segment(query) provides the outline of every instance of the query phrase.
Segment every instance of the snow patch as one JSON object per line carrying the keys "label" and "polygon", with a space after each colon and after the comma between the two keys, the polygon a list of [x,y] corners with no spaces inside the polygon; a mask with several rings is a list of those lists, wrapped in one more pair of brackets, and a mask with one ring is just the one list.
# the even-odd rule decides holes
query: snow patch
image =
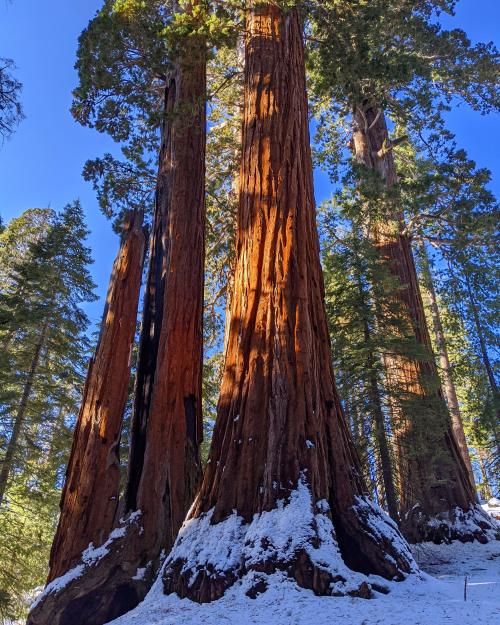
{"label": "snow patch", "polygon": [[109,551],[112,543],[117,539],[125,536],[127,528],[130,524],[136,521],[141,515],[141,511],[137,511],[125,518],[120,519],[120,526],[112,531],[104,544],[96,548],[92,543],[83,551],[80,563],[68,571],[63,575],[55,579],[47,585],[43,591],[37,596],[30,608],[31,610],[43,600],[47,595],[55,593],[61,590],[68,585],[71,581],[80,577],[88,567],[92,566],[105,556]]}
{"label": "snow patch", "polygon": [[[419,576],[412,575],[402,582],[385,582],[391,588],[388,595],[378,595],[371,601],[349,597],[318,597],[308,590],[299,587],[281,571],[268,576],[252,572],[228,589],[223,597],[217,601],[201,605],[187,599],[181,600],[174,594],[167,596],[163,594],[160,576],[145,600],[134,610],[114,621],[113,625],[205,625],[331,625],[336,622],[345,625],[377,624],[386,625],[438,625],[500,625],[500,607],[498,601],[500,593],[500,543],[495,541],[483,546],[477,542],[464,544],[456,542],[449,545],[419,544],[412,549],[419,566],[427,572]],[[255,584],[257,576],[267,584],[267,590],[252,600],[245,594]],[[464,601],[464,577],[468,575],[468,601]]]}
{"label": "snow patch", "polygon": [[486,503],[481,505],[484,512],[497,521],[500,521],[500,500],[497,498],[492,498]]}
{"label": "snow patch", "polygon": [[[493,540],[500,534],[500,526],[492,514],[491,517],[480,505],[472,505],[467,512],[458,507],[432,518],[424,520],[424,526],[429,529],[429,535],[432,535],[433,530],[437,531],[441,534],[448,536],[450,541],[457,539],[461,536],[470,536],[476,534],[482,534],[489,540]],[[421,517],[421,512],[416,512]]]}
{"label": "snow patch", "polygon": [[[410,547],[401,534],[396,523],[383,509],[370,499],[358,496],[354,507],[357,515],[361,517],[367,527],[378,540],[384,540],[388,541],[394,545],[398,553],[402,554],[410,564],[412,573],[418,573],[418,567],[413,557]],[[387,553],[385,558],[395,564],[394,558]]]}
{"label": "snow patch", "polygon": [[186,521],[166,562],[165,569],[179,561],[183,562],[182,574],[189,574],[189,584],[193,585],[200,573],[223,576],[243,570],[248,570],[265,561],[274,561],[284,563],[292,562],[298,552],[305,551],[314,565],[340,580],[331,586],[332,592],[345,594],[358,589],[363,582],[370,583],[367,577],[353,571],[346,566],[340,554],[332,521],[328,515],[329,507],[326,501],[322,500],[314,508],[311,493],[302,474],[296,489],[291,492],[288,500],[279,500],[273,510],[254,515],[253,520],[247,524],[236,512],[220,523],[212,524],[213,509],[197,518]]}
{"label": "snow patch", "polygon": [[145,578],[147,567],[142,567],[144,568],[138,568],[135,575],[130,579],[134,580],[141,580],[145,579]]}

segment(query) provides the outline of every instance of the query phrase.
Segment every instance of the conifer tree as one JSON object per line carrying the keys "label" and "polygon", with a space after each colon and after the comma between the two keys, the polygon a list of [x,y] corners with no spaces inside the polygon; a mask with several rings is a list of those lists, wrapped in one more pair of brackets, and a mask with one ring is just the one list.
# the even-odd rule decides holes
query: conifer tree
{"label": "conifer tree", "polygon": [[124,224],[121,246],[114,264],[107,296],[99,340],[94,357],[90,361],[81,408],[77,422],[60,505],[61,511],[58,527],[51,551],[49,581],[63,574],[79,561],[82,553],[92,543],[96,548],[105,541],[114,525],[120,491],[120,470],[119,449],[122,426],[129,387],[131,352],[134,337],[145,247],[141,214],[130,214]]}
{"label": "conifer tree", "polygon": [[[206,130],[206,38],[196,30],[204,18],[203,3],[195,3],[174,14],[170,58],[165,66],[161,138],[149,259],[139,347],[131,429],[131,443],[122,512],[126,516],[109,536],[110,545],[104,557],[88,561],[83,553],[84,574],[74,583],[59,589],[56,581],[47,587],[43,596],[31,612],[28,623],[34,624],[103,624],[131,609],[144,597],[155,578],[163,553],[169,550],[194,496],[201,472],[200,449],[202,438],[202,336],[205,203],[204,198],[204,173]],[[122,10],[135,29],[145,18],[142,3],[130,2],[113,6],[119,15]]]}
{"label": "conifer tree", "polygon": [[[471,532],[453,521],[455,515],[477,517],[473,536],[486,540],[483,530],[489,525],[475,506],[474,488],[454,438],[433,355],[421,298],[410,239],[404,225],[405,207],[399,189],[393,151],[406,137],[390,138],[386,117],[387,109],[392,110],[401,122],[422,131],[424,117],[429,115],[432,123],[438,123],[440,108],[454,92],[480,110],[489,110],[499,106],[498,89],[494,81],[499,69],[498,52],[491,46],[471,46],[463,31],[443,31],[431,18],[437,12],[452,9],[452,3],[417,2],[400,3],[394,13],[378,2],[361,7],[346,4],[322,3],[317,9],[316,28],[320,36],[315,50],[323,71],[314,73],[318,92],[351,109],[353,131],[350,145],[358,166],[358,185],[381,199],[378,216],[369,226],[370,235],[382,262],[393,279],[394,288],[388,299],[379,303],[381,314],[389,301],[400,307],[404,335],[413,335],[420,349],[417,355],[394,352],[384,357],[388,388],[400,398],[392,404],[393,426],[397,448],[403,530],[411,541],[427,540],[471,539]],[[338,36],[335,29],[340,20],[349,33],[349,37]],[[382,46],[380,32],[388,45]],[[461,72],[456,69],[458,60],[461,64]]]}
{"label": "conifer tree", "polygon": [[[202,602],[217,600],[234,581],[249,573],[256,589],[267,582],[258,573],[285,571],[301,585],[321,594],[336,592],[368,596],[371,590],[359,577],[351,588],[349,578],[355,576],[342,561],[352,568],[401,579],[410,571],[412,559],[394,526],[363,497],[365,491],[358,461],[336,391],[332,374],[314,205],[301,20],[297,9],[286,11],[267,3],[255,3],[247,13],[245,45],[245,94],[236,268],[227,351],[215,430],[203,484],[182,531],[166,563],[163,578],[165,591]],[[265,519],[288,514],[295,513],[287,549],[280,550]],[[318,566],[317,556],[319,547],[329,552],[329,561]],[[220,549],[228,553],[228,560],[220,567]],[[380,525],[374,532],[375,517]]]}
{"label": "conifer tree", "polygon": [[[94,300],[93,284],[88,271],[90,255],[85,243],[87,233],[79,204],[68,206],[59,216],[50,209],[31,209],[7,224],[0,241],[1,269],[0,308],[4,314],[0,332],[0,339],[7,366],[1,369],[0,400],[0,460],[2,468],[8,467],[5,493],[0,511],[0,550],[9,556],[4,559],[0,579],[0,614],[13,619],[20,619],[26,616],[26,603],[34,588],[42,583],[46,576],[46,565],[56,521],[61,484],[70,444],[70,433],[77,411],[88,351],[87,327],[88,321],[81,308],[83,303]],[[41,329],[48,324],[33,376],[29,375]],[[55,307],[51,309],[47,304],[55,299]],[[21,403],[23,397],[27,400],[21,412]],[[30,383],[30,392],[25,391]]]}
{"label": "conifer tree", "polygon": [[[482,477],[498,475],[498,455],[500,436],[498,428],[498,398],[495,394],[496,385],[494,351],[491,347],[497,344],[498,340],[496,329],[497,291],[496,247],[495,224],[497,212],[489,203],[483,209],[467,215],[467,219],[456,232],[447,230],[447,236],[440,239],[434,236],[432,243],[438,258],[443,264],[442,270],[435,267],[437,293],[450,313],[446,330],[454,334],[458,332],[462,339],[455,348],[462,391],[462,401],[470,423],[469,432],[477,452],[482,458]],[[453,215],[452,219],[460,219],[460,215]]]}
{"label": "conifer tree", "polygon": [[88,248],[83,245],[87,232],[84,224],[81,206],[76,202],[67,206],[51,223],[45,235],[33,244],[25,261],[21,260],[13,267],[9,287],[2,292],[0,306],[8,320],[2,329],[3,339],[11,341],[15,333],[19,347],[15,362],[11,364],[15,376],[18,392],[14,394],[10,408],[13,422],[0,473],[0,506],[3,499],[22,431],[30,398],[45,351],[58,350],[63,340],[78,345],[83,339],[82,335],[88,324],[87,318],[80,308],[80,303],[94,299],[93,286],[87,267],[91,261]]}
{"label": "conifer tree", "polygon": [[467,443],[458,399],[452,373],[440,311],[428,256],[424,241],[419,244],[419,259],[421,264],[423,281],[429,300],[434,336],[443,384],[443,390],[451,417],[454,435],[458,443],[462,457],[469,473],[471,482],[474,483],[475,479]]}
{"label": "conifer tree", "polygon": [[[364,236],[357,202],[345,192],[340,192],[335,201],[336,209],[326,204],[321,211],[321,232],[325,238],[322,257],[325,277],[327,313],[332,341],[332,354],[339,390],[351,423],[351,429],[361,457],[365,478],[373,485],[372,493],[395,520],[399,519],[395,464],[390,442],[390,430],[388,414],[389,393],[384,384],[382,360],[384,353],[393,349],[399,327],[398,317],[399,309],[386,310],[382,320],[376,313],[375,300],[383,299],[388,280],[384,272],[377,262],[376,251],[370,241]],[[362,416],[361,432],[355,418],[356,414]]]}

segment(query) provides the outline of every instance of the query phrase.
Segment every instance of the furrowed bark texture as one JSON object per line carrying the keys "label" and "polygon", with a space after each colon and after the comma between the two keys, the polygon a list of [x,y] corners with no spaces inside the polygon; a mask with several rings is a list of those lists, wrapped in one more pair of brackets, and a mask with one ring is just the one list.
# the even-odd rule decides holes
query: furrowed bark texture
{"label": "furrowed bark texture", "polygon": [[135,333],[145,247],[145,238],[142,229],[142,215],[132,214],[126,221],[120,248],[112,270],[99,341],[94,355],[90,362],[81,406],[74,435],[73,443],[60,504],[61,513],[50,556],[48,583],[68,571],[81,559],[82,552],[92,543],[97,547],[105,541],[113,526],[119,495],[120,472],[118,450],[130,376],[130,356]]}
{"label": "furrowed bark texture", "polygon": [[[401,234],[401,215],[397,211],[376,222],[372,236],[381,260],[394,280],[394,291],[390,297],[399,308],[402,321],[406,323],[405,333],[414,336],[421,353],[415,356],[394,352],[385,356],[385,365],[388,386],[397,398],[392,408],[395,425],[394,430],[400,485],[401,529],[410,541],[432,540],[439,541],[459,538],[463,540],[486,539],[481,527],[473,531],[461,526],[456,532],[452,527],[459,511],[468,512],[476,501],[475,491],[453,433],[449,416],[442,392],[432,350],[409,237]],[[383,178],[389,190],[398,180],[384,113],[367,101],[355,108],[353,145],[358,162],[375,171]],[[434,518],[443,519],[443,523],[427,523]]]}
{"label": "furrowed bark texture", "polygon": [[202,327],[205,206],[204,202],[206,67],[204,43],[194,36],[166,80],[165,107],[150,252],[150,265],[146,287],[140,344],[127,485],[123,511],[130,523],[125,522],[125,534],[112,541],[105,556],[85,565],[85,571],[61,591],[50,593],[30,614],[29,625],[102,625],[135,607],[144,597],[155,579],[162,552],[168,552],[195,494],[201,471],[199,452],[202,436],[201,393],[202,371]]}
{"label": "furrowed bark texture", "polygon": [[[128,490],[128,504],[142,511],[144,527],[144,545],[152,556],[170,548],[193,500],[201,475],[199,449],[202,439],[201,389],[202,385],[204,229],[205,105],[205,63],[190,63],[172,77],[167,90],[167,127],[164,132],[159,180],[155,234],[158,229],[156,257],[152,256],[152,272],[156,277],[159,268],[164,281],[164,287],[153,286],[153,297],[146,302],[147,308],[153,303],[152,325],[148,327],[145,320],[142,330],[143,345],[148,343],[159,325],[154,371],[151,376],[149,348],[140,350],[140,376],[147,384],[138,383],[137,390],[148,410],[138,404],[131,444],[130,483]],[[136,441],[144,451],[138,463],[134,448]],[[156,293],[163,294],[161,302]]]}
{"label": "furrowed bark texture", "polygon": [[[364,493],[360,467],[333,381],[315,215],[301,24],[296,10],[284,14],[276,6],[262,5],[247,14],[244,121],[236,265],[229,336],[217,418],[209,460],[201,488],[189,517],[194,522],[213,509],[212,526],[225,521],[235,510],[248,524],[256,513],[276,509],[278,500],[288,499],[303,475],[314,501],[328,500],[344,557],[350,566],[397,578],[409,565],[393,547],[374,537],[354,511],[355,497]],[[175,545],[164,575],[164,589],[203,603],[220,597],[235,580],[245,574],[245,568],[231,568],[222,574],[206,569],[189,581],[196,567],[183,571],[185,560],[176,557]],[[304,551],[288,564],[270,556],[258,565],[261,571],[286,570],[299,584],[328,595],[330,576],[313,565]],[[383,554],[387,548],[394,557],[392,565]]]}
{"label": "furrowed bark texture", "polygon": [[85,554],[84,560],[77,565],[74,576],[65,583],[63,578],[57,578],[48,585],[32,607],[26,625],[103,625],[131,610],[145,597],[154,579],[154,572],[149,566],[142,570],[130,556],[140,543],[142,530],[139,518],[127,520],[124,525],[118,528],[118,535],[110,537],[100,548],[97,554]]}

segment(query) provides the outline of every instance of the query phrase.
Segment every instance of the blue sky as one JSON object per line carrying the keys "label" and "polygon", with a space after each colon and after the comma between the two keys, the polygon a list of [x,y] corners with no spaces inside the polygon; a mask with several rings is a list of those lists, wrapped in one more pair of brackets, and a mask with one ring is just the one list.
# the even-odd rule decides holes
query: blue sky
{"label": "blue sky", "polygon": [[[73,68],[78,36],[101,4],[101,0],[12,0],[0,0],[0,56],[13,58],[17,66],[17,77],[24,85],[22,100],[26,116],[14,137],[0,148],[0,213],[6,222],[27,208],[49,206],[58,209],[78,197],[83,204],[91,232],[90,243],[95,261],[92,271],[100,296],[105,295],[111,267],[118,244],[110,224],[100,213],[92,186],[81,178],[81,172],[86,159],[113,150],[113,143],[109,138],[74,122],[69,112],[72,90],[76,84],[76,74]],[[493,188],[500,197],[500,155],[494,138],[500,136],[500,114],[484,117],[463,107],[449,113],[448,126],[456,134],[459,143],[479,165],[488,167],[493,173]],[[500,48],[500,0],[461,0],[453,25],[464,29],[473,41],[495,41]],[[331,190],[326,176],[318,175],[316,179],[316,194],[318,201],[330,195]],[[93,322],[99,322],[103,301],[89,305],[87,310]]]}

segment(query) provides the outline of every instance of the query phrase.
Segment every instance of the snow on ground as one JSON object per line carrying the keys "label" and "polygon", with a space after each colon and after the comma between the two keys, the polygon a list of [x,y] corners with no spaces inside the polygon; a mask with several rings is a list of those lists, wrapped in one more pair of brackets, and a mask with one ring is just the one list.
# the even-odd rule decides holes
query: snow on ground
{"label": "snow on ground", "polygon": [[[500,541],[491,541],[487,546],[477,543],[442,545],[427,543],[414,547],[414,556],[423,572],[420,576],[414,575],[402,583],[389,583],[390,593],[386,595],[378,594],[371,600],[347,597],[317,597],[310,591],[301,589],[278,573],[268,578],[269,586],[267,591],[255,599],[248,598],[245,593],[253,581],[247,577],[229,589],[219,601],[209,604],[200,605],[187,600],[180,600],[176,595],[166,596],[162,595],[161,582],[157,581],[147,598],[133,611],[114,621],[113,625],[332,625],[336,623],[346,625],[500,625]],[[467,575],[467,601],[464,600],[464,587]]]}
{"label": "snow on ground", "polygon": [[127,526],[139,519],[141,515],[141,511],[136,511],[127,517],[127,519],[120,519],[120,526],[112,531],[104,544],[96,548],[91,542],[82,554],[81,562],[68,571],[63,575],[55,579],[44,588],[40,586],[40,592],[36,593],[35,599],[30,608],[30,610],[38,605],[43,598],[62,589],[75,579],[79,578],[84,572],[86,568],[95,564],[108,553],[112,543],[117,539],[125,535]]}
{"label": "snow on ground", "polygon": [[[331,584],[332,594],[353,594],[367,581],[366,577],[349,569],[342,559],[331,519],[328,515],[329,505],[325,499],[317,501],[315,505],[305,475],[302,473],[296,489],[291,492],[288,500],[278,500],[274,509],[256,514],[248,525],[236,511],[225,520],[211,525],[212,511],[185,522],[165,565],[167,571],[179,561],[184,561],[182,573],[189,576],[189,585],[195,583],[200,572],[215,571],[218,576],[225,576],[228,570],[238,573],[240,569],[257,570],[263,561],[292,562],[296,553],[305,552],[313,565],[339,580]],[[395,564],[393,557],[396,553],[412,567],[414,563],[407,544],[403,541],[395,523],[374,503],[358,496],[354,508],[373,536],[393,544],[394,550],[386,555],[387,560]],[[384,586],[385,580],[379,578],[378,583]]]}
{"label": "snow on ground", "polygon": [[500,520],[500,499],[496,498],[492,498],[486,503],[482,504],[482,507],[485,512],[495,519]]}

